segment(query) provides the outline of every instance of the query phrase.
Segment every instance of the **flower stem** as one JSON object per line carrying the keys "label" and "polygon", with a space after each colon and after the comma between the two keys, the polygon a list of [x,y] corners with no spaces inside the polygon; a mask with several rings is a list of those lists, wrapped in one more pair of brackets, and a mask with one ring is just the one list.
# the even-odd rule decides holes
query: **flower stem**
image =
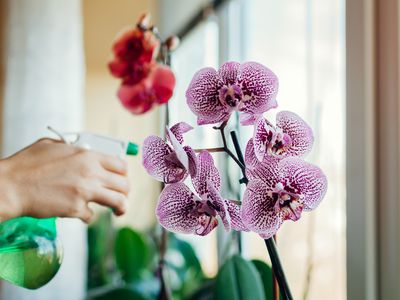
{"label": "flower stem", "polygon": [[293,300],[293,296],[291,294],[286,277],[285,276],[279,257],[274,240],[272,237],[271,238],[264,240],[270,256],[273,269],[278,282],[281,294],[283,299],[288,300]]}
{"label": "flower stem", "polygon": [[220,131],[221,136],[223,143],[223,148],[226,153],[230,156],[241,169],[243,174],[245,173],[245,169],[244,160],[243,162],[238,159],[229,148],[227,144],[226,138],[224,130],[227,124],[227,123],[225,120],[220,126],[212,127],[215,129]]}
{"label": "flower stem", "polygon": [[[264,240],[271,260],[272,266],[273,271],[278,282],[281,293],[284,300],[292,300],[293,298],[291,294],[290,289],[281,264],[276,246],[273,237],[268,239]],[[235,132],[231,130],[231,136],[238,158],[241,162],[244,167],[245,163],[238,139]],[[248,181],[245,172],[245,167],[242,170],[243,175],[243,179],[246,180],[246,185]]]}
{"label": "flower stem", "polygon": [[223,147],[219,147],[215,148],[205,148],[195,149],[193,150],[197,153],[204,151],[207,151],[211,153],[220,152],[225,152],[225,148]]}
{"label": "flower stem", "polygon": [[[161,237],[159,247],[159,253],[158,274],[160,282],[160,291],[158,296],[158,300],[172,300],[171,292],[168,283],[165,277],[165,257],[167,249],[168,241],[168,232],[163,226],[161,229]],[[163,63],[169,66],[171,64],[169,51],[164,42],[161,45],[161,54]],[[168,126],[170,121],[169,114],[169,106],[167,102],[165,105],[164,130]],[[162,184],[162,188],[164,188],[164,184]]]}

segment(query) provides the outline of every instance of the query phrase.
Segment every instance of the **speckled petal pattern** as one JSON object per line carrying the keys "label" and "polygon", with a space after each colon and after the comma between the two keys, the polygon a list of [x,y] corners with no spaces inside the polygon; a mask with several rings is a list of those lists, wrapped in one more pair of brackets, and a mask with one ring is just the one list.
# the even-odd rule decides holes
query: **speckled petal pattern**
{"label": "speckled petal pattern", "polygon": [[285,155],[288,156],[304,156],[310,152],[314,142],[314,138],[312,130],[308,124],[301,118],[296,114],[292,112],[286,111],[282,111],[277,114],[276,122],[276,126],[282,129],[283,132],[289,135],[292,141],[292,145],[288,148]]}
{"label": "speckled petal pattern", "polygon": [[269,69],[261,64],[254,62],[246,62],[241,65],[239,72],[240,74],[238,80],[241,84],[243,94],[250,96],[248,100],[244,102],[244,106],[242,111],[254,114],[261,114],[273,108],[277,107],[276,97],[277,95],[279,85],[277,76]]}
{"label": "speckled petal pattern", "polygon": [[[180,144],[183,144],[184,142],[183,134],[193,129],[193,127],[185,122],[179,122],[171,127],[170,130],[174,135]],[[168,139],[169,138],[169,134],[167,134]]]}
{"label": "speckled petal pattern", "polygon": [[154,178],[159,181],[167,183],[172,183],[180,181],[184,179],[186,175],[186,171],[180,163],[180,162],[173,158],[173,151],[170,146],[165,143],[162,139],[157,136],[148,136],[143,143],[142,153],[143,153],[142,159],[142,163],[148,173]]}
{"label": "speckled petal pattern", "polygon": [[207,151],[202,151],[198,156],[198,164],[197,175],[192,178],[192,182],[195,189],[200,197],[208,192],[207,185],[207,181],[212,182],[216,190],[219,191],[221,183],[220,175],[218,169],[215,167],[212,155]]}
{"label": "speckled petal pattern", "polygon": [[249,230],[245,225],[242,220],[241,215],[241,205],[240,205],[235,201],[229,200],[225,200],[225,202],[231,221],[231,229],[238,231],[249,231]]}
{"label": "speckled petal pattern", "polygon": [[225,202],[210,180],[208,180],[207,183],[208,194],[210,198],[210,200],[216,211],[219,216],[220,216],[226,231],[230,231],[231,227],[231,219],[229,214],[228,214]]}
{"label": "speckled petal pattern", "polygon": [[271,190],[263,181],[256,179],[249,182],[244,194],[241,210],[241,214],[242,220],[246,227],[255,232],[264,234],[275,233],[278,229],[281,221],[274,209],[274,201],[268,194]]}
{"label": "speckled petal pattern", "polygon": [[297,191],[296,193],[302,194],[304,198],[302,200],[304,207],[304,211],[309,211],[315,209],[319,204],[325,195],[327,188],[327,178],[320,168],[309,163],[297,157],[289,157],[282,160],[279,164],[280,169],[282,170],[282,174],[288,184]]}
{"label": "speckled petal pattern", "polygon": [[187,103],[189,107],[198,118],[198,125],[211,124],[221,122],[229,118],[230,112],[219,100],[219,90],[223,85],[223,84],[216,70],[212,68],[205,68],[198,71],[194,76],[186,92]]}
{"label": "speckled petal pattern", "polygon": [[159,199],[156,209],[156,215],[160,224],[168,230],[179,233],[194,234],[198,225],[198,216],[194,210],[196,201],[199,200],[184,183],[175,183],[175,184],[167,185],[161,193]]}

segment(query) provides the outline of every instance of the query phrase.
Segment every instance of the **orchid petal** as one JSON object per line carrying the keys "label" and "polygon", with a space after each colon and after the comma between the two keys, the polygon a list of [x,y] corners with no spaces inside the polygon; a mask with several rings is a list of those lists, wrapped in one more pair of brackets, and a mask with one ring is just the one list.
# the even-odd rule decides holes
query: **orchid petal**
{"label": "orchid petal", "polygon": [[245,126],[249,125],[253,125],[258,119],[259,117],[260,119],[261,114],[255,114],[243,112],[239,116],[239,121],[241,125]]}
{"label": "orchid petal", "polygon": [[251,181],[250,181],[245,191],[242,203],[241,212],[242,221],[247,228],[258,233],[269,234],[275,234],[281,223],[280,219],[274,208],[275,202],[271,196],[271,188],[261,180],[256,179]]}
{"label": "orchid petal", "polygon": [[259,162],[260,160],[260,163],[263,159],[267,150],[268,145],[271,141],[273,137],[274,131],[275,131],[273,127],[269,124],[267,122],[264,118],[259,118],[255,124],[254,127],[253,141],[255,154]]}
{"label": "orchid petal", "polygon": [[166,129],[166,135],[169,140],[170,141],[173,148],[179,161],[182,163],[183,167],[187,170],[189,169],[189,159],[187,154],[180,143],[175,136],[167,126]]}
{"label": "orchid petal", "polygon": [[238,77],[240,65],[240,63],[232,61],[230,62],[226,62],[222,65],[221,66],[218,71],[218,74],[224,84],[231,84],[231,85],[236,83]]}
{"label": "orchid petal", "polygon": [[189,166],[188,170],[191,177],[195,177],[196,176],[198,167],[196,166],[198,165],[197,158],[195,151],[190,147],[188,146],[184,146],[183,148],[186,153],[188,157],[188,162]]}
{"label": "orchid petal", "polygon": [[217,191],[219,191],[221,183],[220,175],[218,170],[215,166],[212,156],[209,152],[204,150],[198,156],[198,169],[196,177],[192,177],[192,182],[195,189],[197,193],[201,196],[208,192],[207,183],[208,179],[212,183]]}
{"label": "orchid petal", "polygon": [[221,219],[226,231],[230,231],[231,227],[231,221],[230,216],[228,213],[226,205],[224,200],[214,186],[214,185],[209,179],[207,182],[208,195],[212,204],[212,205],[217,213],[221,218]]}
{"label": "orchid petal", "polygon": [[195,233],[199,223],[199,216],[195,213],[196,200],[200,200],[190,190],[184,183],[174,183],[165,187],[161,193],[159,199],[156,209],[156,215],[160,224],[168,230],[179,233]]}
{"label": "orchid petal", "polygon": [[304,205],[304,211],[309,211],[315,209],[324,197],[327,189],[327,179],[321,169],[296,157],[289,157],[284,159],[279,164],[280,169],[281,167],[283,177],[286,181],[286,185],[290,186],[294,193],[302,195],[305,198],[301,199]]}
{"label": "orchid petal", "polygon": [[292,112],[286,111],[282,111],[277,114],[276,123],[277,127],[281,128],[283,132],[289,135],[291,139],[291,146],[286,150],[286,155],[291,156],[303,156],[309,153],[312,147],[314,139],[312,130],[308,124],[301,118],[296,114]]}
{"label": "orchid petal", "polygon": [[156,97],[155,97],[158,104],[163,104],[167,103],[172,96],[175,86],[176,81],[175,76],[171,69],[167,66],[161,64],[157,64],[153,69],[150,75],[152,82],[152,88]]}
{"label": "orchid petal", "polygon": [[249,230],[243,222],[241,216],[241,206],[235,201],[229,200],[225,200],[225,202],[231,221],[231,227],[233,230],[240,231],[249,231]]}
{"label": "orchid petal", "polygon": [[149,175],[150,175],[159,181],[167,183],[172,183],[180,181],[185,178],[187,173],[181,164],[178,160],[173,158],[175,154],[172,150],[162,139],[157,136],[148,136],[143,143],[143,152],[142,163]]}
{"label": "orchid petal", "polygon": [[212,68],[203,68],[195,74],[186,92],[187,103],[189,107],[198,118],[198,124],[212,124],[221,122],[228,119],[230,114],[229,109],[222,104],[219,99],[219,90],[223,84],[216,70]]}
{"label": "orchid petal", "polygon": [[[171,127],[170,130],[174,135],[181,145],[184,141],[183,137],[183,134],[193,129],[193,127],[185,122],[179,122]],[[169,138],[169,135],[166,136]]]}
{"label": "orchid petal", "polygon": [[249,97],[245,102],[244,100],[244,105],[241,111],[253,114],[261,114],[269,110],[269,109],[277,107],[276,97],[278,90],[278,78],[271,70],[261,64],[254,62],[247,62],[240,65],[240,74],[238,80],[241,84],[241,86],[244,97]]}
{"label": "orchid petal", "polygon": [[146,79],[135,85],[122,84],[118,90],[117,95],[120,100],[121,104],[129,111],[133,114],[142,114],[152,109],[154,103],[152,100],[154,97],[152,90],[147,87]]}
{"label": "orchid petal", "polygon": [[257,166],[259,163],[259,162],[255,154],[254,147],[254,143],[252,137],[248,142],[246,146],[245,153],[245,160],[246,170],[250,170]]}
{"label": "orchid petal", "polygon": [[280,181],[281,175],[280,170],[278,166],[280,159],[276,157],[270,156],[265,156],[262,162],[259,162],[255,157],[254,150],[254,146],[252,151],[251,149],[252,143],[250,140],[246,148],[246,175],[249,180],[256,179],[262,180],[266,185],[272,188],[274,187],[276,183]]}

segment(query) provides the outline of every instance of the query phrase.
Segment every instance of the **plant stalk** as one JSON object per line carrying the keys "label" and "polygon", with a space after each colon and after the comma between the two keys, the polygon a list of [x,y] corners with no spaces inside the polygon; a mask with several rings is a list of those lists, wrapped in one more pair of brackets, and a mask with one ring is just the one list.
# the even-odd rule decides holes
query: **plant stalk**
{"label": "plant stalk", "polygon": [[[285,300],[294,300],[290,290],[286,277],[281,264],[276,246],[273,237],[268,239],[264,240],[272,263],[272,268],[279,286],[282,297]],[[235,132],[231,130],[231,138],[238,156],[238,159],[241,160],[241,165],[245,166],[244,160],[238,140]],[[248,180],[245,172],[245,168],[241,167],[244,180],[247,184]]]}

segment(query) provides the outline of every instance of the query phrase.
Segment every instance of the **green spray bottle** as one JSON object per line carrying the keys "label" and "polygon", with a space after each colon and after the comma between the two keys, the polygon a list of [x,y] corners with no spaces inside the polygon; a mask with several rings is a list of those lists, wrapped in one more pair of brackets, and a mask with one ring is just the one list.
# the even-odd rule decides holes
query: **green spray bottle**
{"label": "green spray bottle", "polygon": [[[62,263],[62,247],[61,242],[57,239],[56,218],[39,219],[28,217],[21,217],[9,220],[0,223],[0,278],[4,279],[16,285],[30,289],[36,289],[48,283],[57,273]],[[88,133],[68,133],[62,134],[49,127],[49,129],[55,133],[66,143],[74,145],[81,148],[90,149],[110,155],[122,157],[126,155],[137,155],[138,151],[138,146],[132,143],[119,140],[100,135]]]}

